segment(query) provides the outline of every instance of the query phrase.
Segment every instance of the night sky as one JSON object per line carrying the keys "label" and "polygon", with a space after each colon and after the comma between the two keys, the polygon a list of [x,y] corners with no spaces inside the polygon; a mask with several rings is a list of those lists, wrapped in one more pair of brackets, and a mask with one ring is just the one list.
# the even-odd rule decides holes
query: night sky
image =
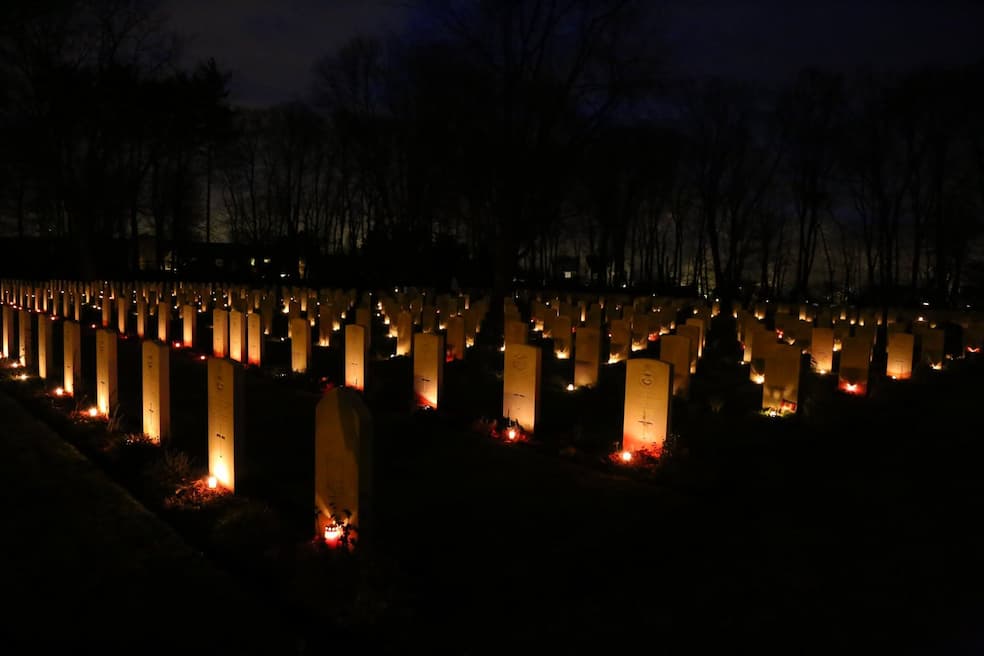
{"label": "night sky", "polygon": [[[690,76],[718,75],[762,81],[786,79],[804,66],[812,65],[849,72],[859,68],[906,69],[932,64],[959,64],[984,59],[984,3],[977,0],[829,0],[821,3],[796,0],[672,0],[664,3],[666,33],[655,37],[665,39],[669,47],[668,73]],[[213,56],[224,69],[232,71],[232,101],[246,105],[265,105],[304,97],[310,88],[312,64],[356,35],[398,33],[409,23],[408,0],[162,0],[173,27],[190,38],[183,53],[187,63]]]}

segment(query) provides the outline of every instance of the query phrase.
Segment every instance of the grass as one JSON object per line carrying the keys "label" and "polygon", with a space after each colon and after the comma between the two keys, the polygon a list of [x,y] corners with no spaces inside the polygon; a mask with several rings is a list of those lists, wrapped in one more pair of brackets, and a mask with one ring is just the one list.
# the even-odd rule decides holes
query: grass
{"label": "grass", "polygon": [[[768,651],[805,652],[861,646],[946,653],[973,648],[984,598],[984,535],[975,519],[984,497],[977,406],[984,388],[980,359],[953,360],[943,372],[920,370],[911,382],[873,379],[868,399],[837,394],[833,378],[803,373],[799,415],[778,421],[757,414],[757,389],[739,364],[726,321],[715,322],[688,401],[673,404],[673,455],[656,468],[626,468],[608,459],[619,433],[624,365],[603,366],[599,387],[570,393],[563,389],[574,364],[545,356],[543,422],[531,442],[511,445],[492,440],[475,427],[499,413],[501,353],[486,339],[447,369],[441,412],[411,412],[409,360],[388,358],[386,342],[371,366],[366,399],[373,411],[376,460],[374,531],[357,553],[326,552],[310,540],[313,413],[322,379],[340,380],[340,349],[318,349],[310,376],[287,376],[251,371],[246,379],[247,416],[241,494],[211,500],[195,485],[167,493],[167,483],[201,475],[204,456],[204,365],[188,352],[172,357],[176,437],[168,452],[106,436],[102,423],[63,420],[66,404],[10,380],[2,386],[117,477],[188,539],[271,600],[312,645],[328,634],[331,640],[381,649],[414,646],[478,654],[542,642],[559,649],[601,641],[614,651],[642,640],[688,651],[725,644]],[[137,371],[136,339],[120,344],[120,385]],[[136,414],[138,395],[121,389],[121,431]],[[267,352],[271,372],[285,370],[286,347],[274,342]]]}

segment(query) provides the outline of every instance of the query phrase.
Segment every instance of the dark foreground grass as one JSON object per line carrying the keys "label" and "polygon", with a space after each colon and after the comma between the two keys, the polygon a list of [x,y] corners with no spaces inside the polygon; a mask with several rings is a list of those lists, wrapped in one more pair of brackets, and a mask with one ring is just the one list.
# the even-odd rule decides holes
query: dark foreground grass
{"label": "dark foreground grass", "polygon": [[281,618],[278,609],[248,594],[241,582],[219,570],[188,545],[169,527],[111,481],[77,450],[32,417],[6,395],[0,394],[0,475],[5,491],[0,497],[0,559],[5,603],[0,614],[0,640],[6,653],[129,653],[246,654],[291,653],[296,640]]}
{"label": "dark foreground grass", "polygon": [[[622,364],[604,368],[598,389],[565,393],[565,364],[549,363],[543,410],[548,419],[534,442],[506,446],[472,430],[475,419],[494,416],[499,402],[495,344],[482,344],[447,370],[447,404],[440,413],[410,412],[408,361],[381,357],[371,365],[367,400],[373,412],[376,454],[372,537],[352,557],[318,552],[309,538],[313,410],[320,378],[337,378],[341,362],[335,347],[321,352],[312,377],[300,378],[253,373],[247,378],[248,423],[241,498],[205,504],[165,502],[146,482],[163,479],[146,468],[152,464],[106,438],[100,425],[58,420],[62,406],[11,380],[3,386],[92,455],[146,503],[284,617],[312,654],[360,647],[365,651],[483,653],[532,649],[625,652],[636,646],[687,653],[713,648],[778,653],[822,653],[860,649],[882,653],[980,653],[984,604],[984,535],[978,518],[984,503],[980,401],[984,396],[984,368],[979,360],[953,360],[943,372],[921,371],[905,384],[873,378],[869,399],[835,393],[833,380],[804,373],[799,416],[779,421],[755,414],[756,390],[736,361],[733,340],[717,325],[688,401],[674,403],[674,450],[659,469],[640,471],[613,466],[606,457],[619,428]],[[174,356],[172,388],[180,401],[176,446],[190,458],[171,467],[201,473],[205,437],[202,369],[193,356]],[[47,502],[53,480],[43,474],[18,505],[39,509],[18,541],[25,561],[32,543],[54,541],[61,495]],[[185,581],[186,608],[210,609],[209,596]],[[72,511],[82,518],[104,502],[76,499]],[[136,369],[129,345],[120,345],[121,372]],[[38,553],[38,564],[56,558],[61,547],[50,545]],[[90,630],[113,621],[92,614]],[[120,394],[133,417],[133,392]],[[285,355],[273,346],[270,369]]]}

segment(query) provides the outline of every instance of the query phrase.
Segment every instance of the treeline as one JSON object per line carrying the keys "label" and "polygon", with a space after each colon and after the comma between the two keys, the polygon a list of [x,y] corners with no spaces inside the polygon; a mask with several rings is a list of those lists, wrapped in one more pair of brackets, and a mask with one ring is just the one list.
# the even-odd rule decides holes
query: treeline
{"label": "treeline", "polygon": [[308,275],[317,275],[324,258],[345,256],[393,283],[411,282],[421,262],[444,262],[447,274],[503,292],[519,278],[532,285],[557,281],[571,256],[584,264],[590,283],[764,297],[865,296],[901,302],[924,298],[947,304],[966,298],[982,277],[980,244],[984,201],[984,65],[899,75],[837,74],[812,69],[774,88],[724,80],[677,81],[663,69],[659,17],[649,3],[618,0],[426,2],[413,12],[405,36],[383,40],[360,37],[316,63],[309,100],[262,109],[234,107],[228,101],[228,77],[211,60],[187,71],[176,66],[178,41],[151,4],[137,0],[63,0],[44,4],[8,2],[0,12],[0,63],[4,80],[0,104],[0,224],[5,235],[67,237],[83,248],[97,240],[130,239],[136,264],[136,236],[150,235],[173,255],[197,241],[278,247],[306,261]]}

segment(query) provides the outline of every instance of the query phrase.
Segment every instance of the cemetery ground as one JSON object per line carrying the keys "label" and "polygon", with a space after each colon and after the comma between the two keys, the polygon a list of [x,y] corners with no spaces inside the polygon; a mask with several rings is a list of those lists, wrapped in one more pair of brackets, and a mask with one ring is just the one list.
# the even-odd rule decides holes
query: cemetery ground
{"label": "cemetery ground", "polygon": [[[4,472],[12,493],[7,506],[7,565],[31,561],[30,573],[69,561],[98,572],[107,558],[133,560],[134,580],[103,581],[99,592],[120,594],[94,610],[80,594],[59,605],[59,581],[14,579],[15,589],[42,586],[54,608],[32,601],[14,615],[81,619],[80,643],[142,624],[120,610],[179,593],[179,601],[152,612],[171,639],[207,616],[229,642],[210,653],[296,653],[325,653],[341,647],[375,651],[479,653],[539,645],[587,651],[592,644],[616,652],[637,644],[692,652],[711,645],[796,653],[855,647],[938,653],[973,653],[984,647],[984,534],[978,517],[984,504],[981,431],[984,367],[978,354],[949,360],[942,371],[917,369],[911,381],[895,382],[873,374],[866,399],[835,391],[836,379],[803,370],[797,416],[773,419],[759,413],[761,393],[742,364],[730,318],[715,319],[688,398],[673,401],[672,439],[660,463],[628,466],[611,459],[620,435],[625,364],[603,365],[598,387],[567,392],[574,362],[556,360],[544,349],[541,418],[534,438],[512,444],[488,434],[501,406],[501,354],[495,341],[482,335],[463,361],[447,363],[440,410],[413,410],[410,359],[391,357],[393,342],[375,334],[365,397],[373,416],[373,518],[353,550],[329,549],[312,537],[314,407],[324,387],[342,380],[341,349],[315,347],[309,374],[289,374],[289,345],[270,340],[262,369],[246,371],[246,427],[235,495],[210,492],[201,480],[206,459],[206,364],[196,350],[171,353],[172,439],[165,449],[138,438],[140,379],[139,339],[119,341],[120,412],[108,422],[84,416],[95,394],[93,380],[74,399],[54,396],[36,377],[19,381],[17,369],[4,369],[0,389],[76,448],[179,534],[148,532],[137,543],[153,543],[157,558],[140,559],[108,510],[131,503],[107,496],[91,479],[84,499],[73,495],[68,481],[82,465],[68,458],[35,466],[22,438],[35,430],[13,410],[3,432]],[[94,333],[83,333],[83,371],[94,370]],[[198,633],[188,629],[188,647],[194,652]],[[643,354],[658,355],[658,340]],[[198,334],[208,335],[205,315]]]}

